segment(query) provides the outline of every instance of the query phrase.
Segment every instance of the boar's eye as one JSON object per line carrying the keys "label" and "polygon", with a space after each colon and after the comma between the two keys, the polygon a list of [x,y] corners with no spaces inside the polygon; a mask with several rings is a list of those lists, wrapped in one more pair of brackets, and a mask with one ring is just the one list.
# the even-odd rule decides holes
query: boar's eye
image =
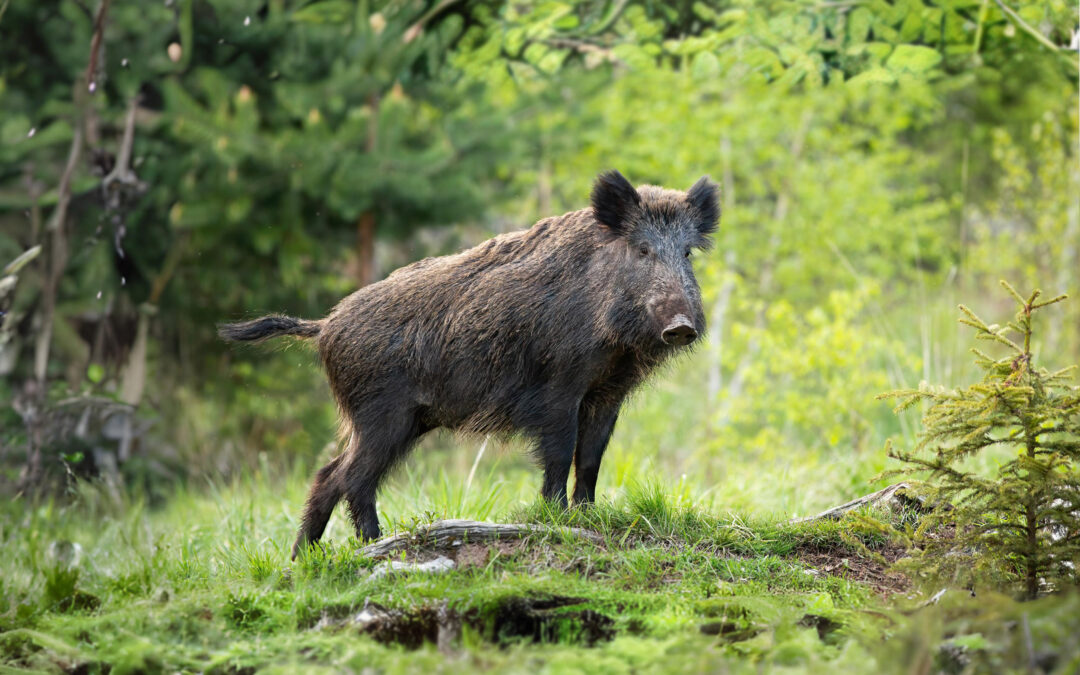
{"label": "boar's eye", "polygon": [[647,244],[641,244],[639,248],[639,254],[643,257],[649,256],[650,250]]}
{"label": "boar's eye", "polygon": [[690,258],[692,253],[691,247],[687,247],[685,250],[684,255],[686,258]]}

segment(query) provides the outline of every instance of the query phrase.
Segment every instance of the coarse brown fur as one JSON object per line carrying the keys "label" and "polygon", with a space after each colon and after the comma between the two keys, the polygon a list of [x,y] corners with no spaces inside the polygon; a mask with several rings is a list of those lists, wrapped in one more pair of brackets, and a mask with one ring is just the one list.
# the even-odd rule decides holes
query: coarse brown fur
{"label": "coarse brown fur", "polygon": [[589,208],[542,220],[527,230],[500,235],[459,254],[418,261],[343,299],[323,321],[306,321],[276,316],[220,327],[224,339],[257,340],[280,335],[314,338],[341,411],[347,442],[345,451],[316,473],[293,554],[320,537],[337,502],[346,499],[359,539],[380,535],[374,499],[381,480],[423,434],[438,427],[481,433],[520,434],[533,439],[544,470],[543,497],[566,504],[566,485],[572,462],[576,467],[575,504],[592,502],[600,462],[624,399],[654,368],[705,330],[700,294],[689,260],[691,247],[705,247],[719,217],[716,185],[704,178],[685,193],[648,186],[635,189],[616,171],[598,177]]}

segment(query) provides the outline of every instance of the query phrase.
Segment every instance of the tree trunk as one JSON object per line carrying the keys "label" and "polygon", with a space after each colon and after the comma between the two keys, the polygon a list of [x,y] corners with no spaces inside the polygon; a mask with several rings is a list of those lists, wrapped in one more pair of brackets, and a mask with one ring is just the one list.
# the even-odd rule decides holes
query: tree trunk
{"label": "tree trunk", "polygon": [[[1026,591],[1027,599],[1032,600],[1038,598],[1040,565],[1038,539],[1038,523],[1037,506],[1038,498],[1035,492],[1035,487],[1029,483],[1027,501],[1025,511],[1025,521],[1027,552],[1026,569]],[[1023,423],[1027,456],[1034,461],[1036,456],[1038,429],[1037,423],[1029,418],[1022,418]],[[1025,333],[1024,354],[1026,358],[1025,366],[1030,365],[1030,326]],[[1029,306],[1026,311],[1029,322],[1031,310]]]}
{"label": "tree trunk", "polygon": [[60,281],[69,256],[66,226],[66,213],[70,201],[71,181],[81,153],[83,138],[81,124],[77,124],[74,132],[67,162],[58,189],[58,200],[46,229],[45,236],[49,243],[49,253],[45,264],[46,270],[42,293],[41,328],[35,343],[34,377],[40,384],[44,383],[47,369],[57,295]]}
{"label": "tree trunk", "polygon": [[1039,587],[1039,575],[1040,567],[1038,557],[1037,522],[1037,517],[1034,503],[1029,501],[1026,510],[1027,557],[1026,566],[1026,595],[1028,600],[1033,600],[1038,597]]}
{"label": "tree trunk", "polygon": [[[374,282],[376,277],[375,266],[375,239],[376,227],[374,209],[371,208],[360,215],[357,225],[357,239],[356,243],[357,261],[357,281],[360,287]],[[371,110],[365,147],[365,152],[371,155],[377,147],[378,127],[378,119],[380,107],[380,99],[378,94],[372,94],[368,101]]]}
{"label": "tree trunk", "polygon": [[375,225],[374,214],[369,210],[360,215],[357,226],[357,242],[356,249],[358,262],[357,267],[357,281],[360,286],[368,285],[375,280],[374,242],[375,238]]}

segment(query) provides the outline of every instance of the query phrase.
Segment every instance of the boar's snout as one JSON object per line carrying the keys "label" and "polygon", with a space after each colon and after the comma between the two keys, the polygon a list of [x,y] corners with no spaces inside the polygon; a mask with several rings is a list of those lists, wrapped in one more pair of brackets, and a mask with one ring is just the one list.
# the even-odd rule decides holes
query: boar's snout
{"label": "boar's snout", "polygon": [[697,337],[697,333],[691,320],[685,314],[678,314],[664,329],[661,336],[664,343],[674,346],[684,346],[693,342]]}

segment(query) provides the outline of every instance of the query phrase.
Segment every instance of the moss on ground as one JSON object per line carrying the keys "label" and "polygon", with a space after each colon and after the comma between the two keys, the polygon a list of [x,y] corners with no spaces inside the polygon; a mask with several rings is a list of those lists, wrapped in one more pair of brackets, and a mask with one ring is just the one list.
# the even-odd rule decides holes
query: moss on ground
{"label": "moss on ground", "polygon": [[[467,542],[436,549],[421,542],[394,556],[418,561],[444,554],[457,562],[451,572],[371,574],[381,561],[359,555],[356,541],[331,541],[291,564],[286,557],[293,526],[273,489],[250,486],[209,496],[181,495],[161,512],[135,505],[111,505],[88,493],[69,506],[12,504],[4,511],[0,593],[0,668],[46,672],[274,672],[362,670],[385,672],[736,672],[766,670],[864,672],[1026,668],[1031,664],[1061,673],[1079,665],[1074,636],[1080,628],[1080,599],[1075,594],[1022,604],[1000,597],[951,592],[939,603],[919,608],[928,599],[885,565],[903,551],[869,513],[838,521],[794,524],[719,516],[669,503],[658,487],[639,487],[618,501],[563,513],[541,503],[509,513],[498,520],[579,526],[601,534],[597,543],[553,531],[512,542]],[[412,521],[397,529],[417,528],[423,521]]]}

